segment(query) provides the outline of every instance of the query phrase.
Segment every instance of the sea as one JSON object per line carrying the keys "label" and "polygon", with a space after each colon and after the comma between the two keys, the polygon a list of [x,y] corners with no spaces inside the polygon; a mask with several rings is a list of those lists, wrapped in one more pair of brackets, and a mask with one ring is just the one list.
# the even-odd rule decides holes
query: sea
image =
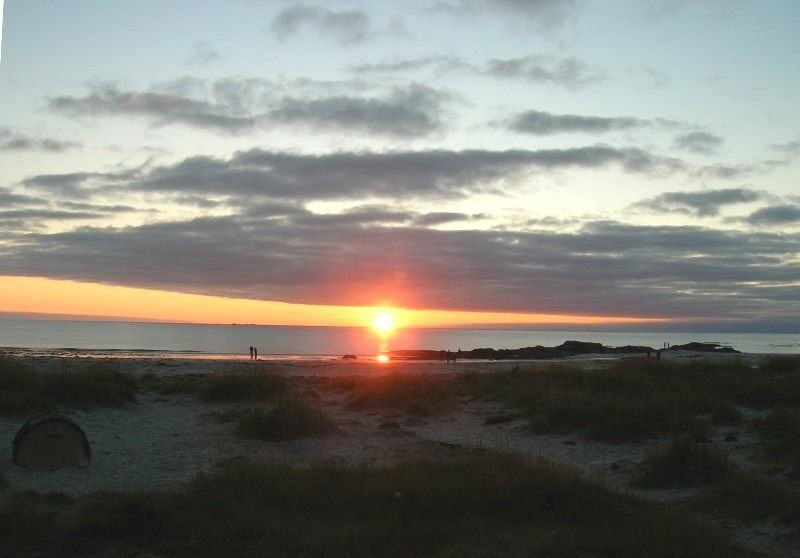
{"label": "sea", "polygon": [[629,345],[650,347],[656,349],[693,342],[712,343],[747,353],[772,354],[800,354],[800,334],[776,333],[704,333],[700,332],[548,330],[524,329],[399,328],[384,335],[370,328],[297,326],[187,324],[183,323],[86,321],[22,319],[0,319],[0,354],[42,354],[88,356],[140,357],[249,358],[249,347],[256,347],[259,357],[273,359],[340,358],[346,354],[371,359],[392,350],[470,350],[480,348],[509,349],[538,346],[554,347],[568,340],[600,343],[606,346],[617,347]]}

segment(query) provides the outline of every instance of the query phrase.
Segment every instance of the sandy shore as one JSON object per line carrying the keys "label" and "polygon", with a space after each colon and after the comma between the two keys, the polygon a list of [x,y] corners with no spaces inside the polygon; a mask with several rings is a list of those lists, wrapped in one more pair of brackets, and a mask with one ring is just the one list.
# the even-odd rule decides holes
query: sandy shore
{"label": "sandy shore", "polygon": [[[342,431],[334,436],[275,443],[236,438],[231,424],[214,421],[212,414],[231,405],[206,403],[184,393],[164,395],[145,390],[136,404],[124,409],[61,410],[85,430],[93,452],[89,467],[51,471],[32,470],[17,466],[12,461],[12,439],[28,417],[0,416],[0,432],[4,450],[0,468],[12,491],[27,490],[81,495],[97,491],[140,490],[178,488],[200,471],[209,471],[235,461],[279,460],[299,467],[326,460],[379,462],[415,455],[436,457],[492,449],[517,452],[532,458],[571,464],[623,490],[629,490],[629,480],[635,466],[663,439],[633,444],[607,444],[588,441],[576,436],[531,435],[522,420],[486,425],[486,418],[504,410],[501,404],[488,398],[463,397],[459,411],[444,416],[421,419],[385,411],[356,411],[346,407],[346,394],[316,387],[314,376],[376,375],[394,371],[410,374],[457,374],[468,370],[499,371],[515,366],[515,362],[400,362],[382,363],[359,361],[310,359],[272,364],[273,370],[306,383],[326,413],[336,421]],[[131,358],[122,362],[124,372],[137,376],[178,377],[202,382],[202,377],[252,365],[246,360]],[[713,442],[723,444],[734,460],[748,465],[755,439],[744,426],[720,431]],[[46,356],[32,356],[25,360],[44,370],[63,367],[64,359]],[[666,500],[687,494],[683,491],[648,491],[647,498]],[[588,367],[599,367],[608,362],[599,354],[574,361]],[[388,420],[396,422],[401,428],[380,428]],[[738,441],[726,445],[723,438],[733,433]],[[691,358],[698,355],[674,355],[670,358]],[[534,366],[553,366],[538,361]],[[756,354],[744,356],[757,361]]]}

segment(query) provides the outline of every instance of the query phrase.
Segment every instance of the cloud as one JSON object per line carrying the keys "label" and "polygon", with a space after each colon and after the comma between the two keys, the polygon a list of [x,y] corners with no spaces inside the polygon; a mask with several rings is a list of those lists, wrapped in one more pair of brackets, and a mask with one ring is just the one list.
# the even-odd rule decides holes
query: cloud
{"label": "cloud", "polygon": [[380,73],[411,72],[419,70],[430,70],[438,73],[445,71],[467,69],[475,71],[474,65],[460,58],[449,56],[436,55],[417,58],[397,58],[377,63],[363,63],[355,65],[350,69],[357,73]]}
{"label": "cloud", "polygon": [[373,134],[400,137],[423,136],[435,131],[443,126],[440,115],[442,108],[442,102],[447,96],[428,87],[413,84],[404,88],[395,88],[387,99],[347,97],[342,96],[313,99],[302,99],[291,97],[284,97],[276,108],[269,111],[265,117],[274,123],[285,124],[304,124],[316,128],[357,131],[365,131]]}
{"label": "cloud", "polygon": [[90,173],[86,172],[40,175],[34,176],[24,179],[21,183],[28,188],[57,200],[83,200],[91,198],[97,190],[109,191],[121,185],[126,185],[138,175],[138,169],[131,169],[116,172],[104,173]]}
{"label": "cloud", "polygon": [[23,180],[22,185],[58,199],[88,199],[99,193],[108,196],[139,192],[176,199],[187,196],[202,197],[217,204],[241,207],[259,200],[299,202],[366,199],[424,201],[459,200],[477,194],[511,195],[520,176],[552,172],[571,168],[596,169],[616,166],[629,173],[661,176],[686,170],[680,161],[659,157],[640,149],[594,145],[567,149],[490,151],[486,150],[371,152],[342,152],[319,155],[307,155],[254,149],[238,152],[227,159],[202,156],[188,158],[174,164],[120,170],[108,173],[77,173],[36,175]]}
{"label": "cloud", "polygon": [[339,84],[304,82],[293,84],[294,89],[311,91],[307,96],[277,95],[278,87],[265,80],[222,79],[209,83],[201,79],[183,78],[158,85],[158,91],[143,92],[123,91],[112,85],[96,85],[83,97],[60,96],[49,100],[49,108],[73,117],[98,116],[139,116],[150,120],[157,126],[176,124],[186,125],[214,132],[239,133],[251,132],[260,127],[298,124],[313,129],[344,132],[356,132],[402,138],[424,136],[443,128],[443,110],[451,94],[413,83],[403,87],[394,87],[382,96],[319,94],[332,88],[353,89],[353,84]]}
{"label": "cloud", "polygon": [[770,148],[784,154],[791,156],[792,158],[797,157],[800,153],[800,140],[796,140],[781,144],[774,144],[770,146]]}
{"label": "cloud", "polygon": [[421,220],[402,211],[365,207],[340,215],[325,215],[278,206],[269,217],[236,215],[125,227],[80,227],[70,232],[25,234],[3,248],[5,273],[38,276],[225,296],[322,304],[371,305],[388,299],[400,307],[575,314],[709,318],[790,317],[796,313],[800,292],[796,282],[800,267],[794,256],[800,248],[796,235],[742,233],[689,227],[636,227],[613,222],[591,222],[576,233],[430,230],[413,223]]}
{"label": "cloud", "polygon": [[343,11],[335,11],[315,6],[298,5],[285,9],[275,16],[270,27],[278,37],[284,39],[299,32],[302,28],[309,27],[345,46],[353,45],[365,42],[370,36],[370,19],[364,12],[355,10]]}
{"label": "cloud", "polygon": [[498,192],[497,185],[522,173],[548,172],[568,168],[601,168],[616,164],[631,173],[667,173],[676,171],[676,163],[635,148],[619,148],[597,145],[570,149],[489,151],[485,150],[448,151],[442,150],[375,153],[365,152],[345,152],[322,155],[300,155],[255,149],[238,153],[227,160],[199,157],[187,159],[175,165],[155,168],[140,180],[132,183],[129,187],[153,191],[203,193],[243,198],[251,196],[301,200],[356,199],[366,197],[389,199],[460,199],[481,192]]}
{"label": "cloud", "polygon": [[152,118],[157,125],[179,123],[195,127],[235,133],[251,129],[255,122],[253,116],[246,114],[238,114],[238,110],[229,104],[217,104],[169,93],[122,91],[113,85],[97,85],[84,97],[61,96],[50,99],[48,105],[50,109],[75,117],[110,115],[125,116],[142,116]]}
{"label": "cloud", "polygon": [[81,146],[78,143],[69,141],[59,140],[48,138],[39,138],[18,132],[6,127],[0,127],[0,152],[7,151],[39,151],[55,153],[59,153]]}
{"label": "cloud", "polygon": [[763,199],[764,193],[744,188],[708,190],[697,192],[668,192],[651,199],[634,204],[633,208],[641,208],[657,212],[694,214],[699,217],[717,216],[723,207],[731,205],[750,203]]}
{"label": "cloud", "polygon": [[558,115],[541,111],[531,110],[517,114],[510,119],[509,127],[514,131],[539,135],[547,135],[570,132],[600,133],[649,126],[651,122],[630,117],[601,117],[574,115]]}
{"label": "cloud", "polygon": [[791,224],[800,224],[800,205],[782,204],[784,205],[776,205],[760,209],[755,211],[748,216],[745,221],[753,225],[758,225],[775,226]]}
{"label": "cloud", "polygon": [[527,22],[533,22],[540,32],[550,32],[554,29],[560,28],[563,24],[576,14],[582,4],[576,0],[460,0],[453,2],[439,1],[434,4],[434,9],[439,12],[482,16],[491,12],[510,15],[515,18],[523,17]]}
{"label": "cloud", "polygon": [[216,51],[210,43],[206,41],[201,41],[193,44],[192,47],[192,51],[189,58],[188,63],[192,65],[204,66],[218,61],[222,58],[218,51]]}
{"label": "cloud", "polygon": [[595,70],[591,69],[587,63],[575,57],[560,58],[542,55],[533,55],[522,58],[502,59],[493,59],[488,62],[485,72],[490,76],[502,78],[523,80],[535,83],[555,85],[573,90],[597,83],[605,79],[605,76]]}
{"label": "cloud", "polygon": [[691,132],[676,136],[673,141],[673,144],[676,148],[688,151],[695,154],[704,155],[712,155],[716,153],[718,148],[723,144],[723,138],[708,132]]}

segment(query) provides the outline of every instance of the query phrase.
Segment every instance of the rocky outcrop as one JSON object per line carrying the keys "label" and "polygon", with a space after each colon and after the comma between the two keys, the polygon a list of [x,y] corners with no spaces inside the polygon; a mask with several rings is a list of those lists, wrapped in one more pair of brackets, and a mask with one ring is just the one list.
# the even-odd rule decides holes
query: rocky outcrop
{"label": "rocky outcrop", "polygon": [[669,350],[684,350],[700,352],[727,353],[742,353],[730,347],[726,347],[716,343],[711,343],[691,342],[683,345],[674,345],[669,348]]}
{"label": "rocky outcrop", "polygon": [[444,360],[448,358],[462,358],[488,360],[522,360],[553,359],[570,357],[589,354],[646,354],[655,350],[651,348],[642,346],[606,347],[600,343],[574,341],[566,341],[560,345],[555,347],[536,346],[513,349],[480,348],[464,351],[426,350],[400,350],[390,351],[391,357],[396,360]]}

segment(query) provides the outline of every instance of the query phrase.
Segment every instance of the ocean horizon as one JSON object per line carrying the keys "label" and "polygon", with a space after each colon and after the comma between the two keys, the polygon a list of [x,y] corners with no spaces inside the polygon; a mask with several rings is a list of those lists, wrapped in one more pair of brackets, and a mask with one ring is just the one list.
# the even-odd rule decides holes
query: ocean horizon
{"label": "ocean horizon", "polygon": [[249,346],[256,347],[260,356],[277,358],[340,357],[344,355],[373,356],[395,350],[471,350],[480,348],[509,349],[538,346],[557,346],[566,341],[594,342],[613,347],[632,345],[656,349],[693,342],[712,343],[746,353],[771,354],[800,354],[800,335],[783,333],[736,333],[689,331],[651,331],[563,330],[468,328],[398,328],[385,336],[368,327],[302,326],[196,324],[180,323],[22,319],[0,319],[0,351],[8,353],[39,353],[126,356],[158,355],[162,356],[249,357]]}

